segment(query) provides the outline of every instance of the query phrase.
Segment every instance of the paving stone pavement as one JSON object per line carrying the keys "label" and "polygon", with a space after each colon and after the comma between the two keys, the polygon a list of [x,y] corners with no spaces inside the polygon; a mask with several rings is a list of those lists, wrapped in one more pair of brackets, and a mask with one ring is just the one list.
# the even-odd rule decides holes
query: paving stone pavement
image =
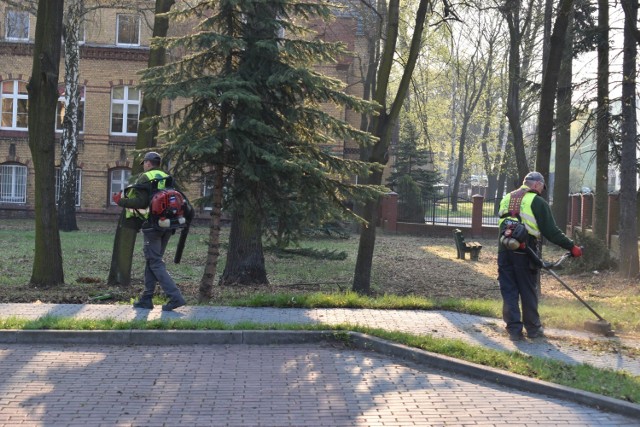
{"label": "paving stone pavement", "polygon": [[[232,325],[243,322],[252,322],[264,324],[337,324],[358,325],[445,338],[459,339],[471,344],[502,350],[513,351],[517,350],[530,355],[551,358],[573,364],[587,363],[597,367],[626,371],[634,375],[640,375],[640,357],[634,356],[640,348],[640,341],[615,337],[605,337],[586,332],[545,329],[546,337],[513,343],[508,338],[499,319],[445,311],[350,309],[313,309],[185,306],[173,312],[163,312],[158,306],[152,310],[134,309],[127,305],[47,304],[0,304],[0,317],[17,317],[33,319],[48,315],[52,316],[97,319],[109,318],[122,321],[141,320],[174,319],[196,320],[213,319]],[[599,343],[597,350],[583,344],[589,341]],[[630,353],[624,349],[636,349]]]}
{"label": "paving stone pavement", "polygon": [[4,426],[377,426],[537,426],[541,425],[586,426],[637,426],[637,420],[561,400],[514,390],[487,382],[408,363],[399,363],[374,353],[346,349],[324,344],[272,346],[169,346],[1,345],[0,424]]}
{"label": "paving stone pavement", "polygon": [[[169,426],[177,425],[226,426],[423,426],[476,425],[507,426],[560,425],[589,426],[639,426],[640,420],[559,399],[524,391],[372,352],[346,348],[322,342],[311,344],[277,345],[235,345],[129,346],[41,343],[0,345],[0,425],[66,426],[70,425]],[[243,322],[271,324],[317,323],[358,325],[459,339],[469,343],[556,359],[571,363],[582,363],[640,374],[640,362],[623,348],[640,348],[636,341],[618,338],[606,338],[574,331],[547,330],[548,338],[513,343],[507,340],[499,320],[444,311],[340,309],[288,309],[185,306],[173,312],[138,310],[122,305],[26,304],[0,304],[0,316],[34,319],[45,316],[124,320],[187,319],[215,319],[231,325]],[[598,352],[588,350],[583,340],[596,340],[602,343]]]}

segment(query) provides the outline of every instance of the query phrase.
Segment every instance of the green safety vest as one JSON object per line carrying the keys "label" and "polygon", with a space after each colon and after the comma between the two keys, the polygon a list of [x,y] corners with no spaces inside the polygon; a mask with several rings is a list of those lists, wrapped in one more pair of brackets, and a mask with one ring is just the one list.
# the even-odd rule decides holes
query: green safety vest
{"label": "green safety vest", "polygon": [[520,189],[510,193],[505,197],[502,200],[500,204],[499,216],[500,218],[498,224],[500,229],[502,229],[502,224],[506,219],[517,220],[519,218],[510,216],[509,206],[512,194],[520,190],[526,190],[527,192],[523,197],[520,206],[520,210],[519,214],[521,222],[524,224],[527,230],[528,234],[538,239],[540,238],[541,234],[538,224],[531,208],[532,203],[536,195],[535,192],[530,191],[529,187],[523,185]]}
{"label": "green safety vest", "polygon": [[[169,175],[163,171],[155,169],[142,173],[149,179],[147,181],[158,180],[158,184],[157,189],[160,190],[165,188],[165,182],[164,178],[168,177]],[[149,213],[149,207],[135,209],[133,208],[126,208],[125,218],[133,218],[135,217],[143,219],[148,219]],[[136,187],[131,187],[127,192],[126,196],[129,197],[135,195]]]}

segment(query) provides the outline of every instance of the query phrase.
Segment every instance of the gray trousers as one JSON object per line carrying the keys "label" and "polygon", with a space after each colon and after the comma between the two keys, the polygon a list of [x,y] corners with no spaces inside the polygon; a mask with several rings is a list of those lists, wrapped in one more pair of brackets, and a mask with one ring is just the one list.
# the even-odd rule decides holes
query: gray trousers
{"label": "gray trousers", "polygon": [[160,285],[166,295],[173,301],[184,301],[180,291],[167,271],[163,258],[164,253],[169,240],[172,235],[172,231],[158,231],[153,229],[143,230],[144,244],[143,250],[146,262],[144,276],[144,290],[140,299],[152,299],[155,290],[156,284]]}

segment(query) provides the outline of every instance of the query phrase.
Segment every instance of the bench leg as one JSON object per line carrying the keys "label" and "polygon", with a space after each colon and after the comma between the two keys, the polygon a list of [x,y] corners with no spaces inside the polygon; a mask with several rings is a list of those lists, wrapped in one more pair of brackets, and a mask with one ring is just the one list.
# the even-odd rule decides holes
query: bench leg
{"label": "bench leg", "polygon": [[470,256],[471,260],[478,261],[479,257],[480,249],[472,249],[470,253]]}

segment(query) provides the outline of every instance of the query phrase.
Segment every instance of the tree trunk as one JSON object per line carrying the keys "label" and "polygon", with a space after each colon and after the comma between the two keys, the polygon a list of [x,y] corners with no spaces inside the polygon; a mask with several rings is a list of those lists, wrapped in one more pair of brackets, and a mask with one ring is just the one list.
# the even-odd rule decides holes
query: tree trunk
{"label": "tree trunk", "polygon": [[265,285],[269,283],[267,277],[265,266],[262,242],[262,228],[257,211],[248,204],[237,204],[234,208],[229,240],[229,246],[225,268],[220,281],[220,285],[227,286],[238,286]]}
{"label": "tree trunk", "polygon": [[[356,261],[354,280],[352,290],[359,294],[366,295],[371,293],[371,273],[373,261],[373,254],[375,249],[376,233],[376,229],[378,221],[378,212],[380,200],[366,202],[363,214],[363,219],[367,222],[361,228],[358,250],[358,254]],[[379,178],[371,177],[374,179],[382,179],[381,173],[373,173],[381,176]]]}
{"label": "tree trunk", "polygon": [[199,302],[209,301],[212,296],[212,291],[213,285],[217,271],[217,266],[220,254],[220,242],[221,216],[223,196],[224,171],[222,166],[217,166],[214,173],[213,199],[207,256],[203,275],[200,282],[199,291]]}
{"label": "tree trunk", "polygon": [[136,239],[137,230],[128,225],[125,216],[125,210],[122,209],[116,230],[109,273],[107,281],[108,285],[129,286],[131,282],[131,272],[132,262]]}
{"label": "tree trunk", "polygon": [[553,20],[553,0],[545,0],[543,26],[543,45],[542,65],[543,67],[542,72],[543,76],[545,74],[549,56],[550,46],[551,29]]}
{"label": "tree trunk", "polygon": [[451,209],[453,212],[457,212],[457,201],[460,184],[465,164],[465,153],[466,139],[468,127],[468,123],[470,119],[470,111],[469,114],[465,113],[465,118],[464,116],[458,145],[458,155],[456,173],[454,180],[454,184],[451,196],[451,203],[452,201]]}
{"label": "tree trunk", "polygon": [[64,24],[64,45],[65,55],[64,59],[65,69],[65,113],[63,122],[60,170],[60,185],[58,203],[58,225],[62,231],[78,231],[76,216],[76,186],[78,147],[78,128],[79,90],[79,63],[80,59],[79,36],[83,12],[83,0],[68,0]]}
{"label": "tree trunk", "polygon": [[509,44],[508,76],[507,115],[511,131],[516,164],[519,175],[523,177],[528,173],[529,168],[525,152],[521,122],[520,88],[521,80],[520,49],[521,40],[520,27],[520,0],[507,0],[503,13],[508,24],[510,37]]}
{"label": "tree trunk", "polygon": [[482,133],[480,140],[481,142],[481,151],[484,168],[487,175],[487,188],[485,196],[485,200],[494,198],[496,193],[497,179],[497,165],[499,164],[502,152],[498,147],[502,139],[498,136],[495,153],[493,156],[489,153],[487,141],[489,140],[491,129],[491,119],[493,111],[492,95],[493,89],[490,82],[487,89],[488,96],[485,97],[485,104],[484,102],[485,114]]}
{"label": "tree trunk", "polygon": [[[567,210],[569,187],[570,168],[569,168],[571,157],[570,150],[571,140],[570,133],[572,116],[571,112],[572,102],[572,49],[565,48],[563,54],[559,76],[557,97],[558,98],[555,157],[555,170],[553,192],[553,201],[552,208],[556,222],[559,228],[564,231],[567,223]],[[566,35],[566,47],[573,46],[573,19],[570,19],[568,31]]]}
{"label": "tree trunk", "polygon": [[30,282],[35,285],[46,286],[64,284],[64,279],[60,238],[57,222],[55,195],[55,114],[58,97],[58,82],[61,47],[63,7],[63,0],[39,0],[36,25],[33,64],[31,76],[28,86],[28,96],[30,119],[28,124],[29,136],[29,147],[32,155],[35,178],[35,250],[32,275]]}
{"label": "tree trunk", "polygon": [[[110,270],[108,278],[108,285],[130,286],[132,260],[137,233],[126,225],[125,215],[121,215],[117,228],[114,243]],[[157,126],[143,119],[161,114],[161,100],[157,100],[147,95],[142,102],[136,144],[136,149],[140,150],[157,146]],[[156,0],[153,37],[167,37],[169,23],[167,17],[158,17],[158,14],[169,12],[176,0]],[[166,60],[166,52],[164,48],[158,47],[151,47],[149,55],[148,68],[164,65]],[[139,162],[134,161],[132,171],[132,176],[142,172]]]}
{"label": "tree trunk", "polygon": [[637,46],[634,35],[637,30],[638,8],[638,0],[621,0],[625,15],[623,57],[622,100],[622,110],[621,177],[619,230],[620,254],[620,270],[623,275],[629,278],[637,277],[639,268],[637,222],[637,189],[636,104]]}
{"label": "tree trunk", "polygon": [[607,242],[608,194],[609,145],[609,44],[609,9],[608,0],[598,0],[598,29],[599,33],[598,52],[597,114],[596,147],[596,168],[594,208],[595,214],[593,230],[595,237],[603,243]]}
{"label": "tree trunk", "polygon": [[[416,20],[408,57],[405,66],[404,71],[389,111],[387,111],[387,96],[398,36],[399,14],[399,0],[390,0],[388,7],[388,21],[385,41],[377,76],[374,100],[378,102],[382,107],[379,115],[373,118],[371,122],[374,135],[379,138],[373,147],[361,149],[361,158],[372,163],[386,164],[392,131],[395,125],[405,99],[420,50],[422,36],[427,13],[430,2],[426,0],[421,0],[416,13]],[[357,256],[352,289],[356,292],[366,294],[370,293],[370,285],[371,269],[375,244],[377,202],[368,202],[364,208],[363,217],[369,224],[361,229],[359,248]],[[373,172],[366,181],[371,184],[381,184],[382,178],[382,172]]]}
{"label": "tree trunk", "polygon": [[554,106],[556,95],[559,75],[564,49],[572,50],[572,46],[567,46],[567,32],[570,20],[571,11],[573,4],[573,0],[562,0],[560,4],[550,41],[549,57],[543,78],[538,119],[538,139],[536,165],[535,169],[539,172],[548,180],[549,175],[551,148],[551,142],[554,125]]}

